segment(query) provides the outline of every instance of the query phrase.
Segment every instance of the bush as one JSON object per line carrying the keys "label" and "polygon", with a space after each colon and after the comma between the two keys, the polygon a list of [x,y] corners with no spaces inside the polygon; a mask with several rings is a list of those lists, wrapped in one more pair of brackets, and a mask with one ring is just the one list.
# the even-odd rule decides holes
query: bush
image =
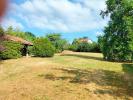
{"label": "bush", "polygon": [[70,50],[78,52],[100,52],[100,48],[98,44],[96,43],[92,43],[92,44],[84,42],[83,43],[73,44],[69,47],[69,51]]}
{"label": "bush", "polygon": [[5,41],[1,43],[4,47],[5,49],[6,50],[0,51],[0,59],[4,59],[3,60],[7,59],[11,59],[20,58],[22,56],[21,53],[22,45],[18,43],[10,41]]}
{"label": "bush", "polygon": [[91,48],[90,52],[96,52],[101,53],[100,47],[98,43],[93,42],[90,46]]}
{"label": "bush", "polygon": [[68,44],[66,40],[62,39],[56,41],[52,44],[54,45],[56,49],[56,53],[59,53],[63,51],[67,48]]}
{"label": "bush", "polygon": [[91,51],[91,47],[90,44],[86,43],[81,43],[78,45],[77,52],[87,52]]}
{"label": "bush", "polygon": [[36,40],[35,38],[33,49],[33,55],[37,57],[50,57],[54,56],[55,50],[54,46],[53,46],[49,40],[45,38],[37,38]]}
{"label": "bush", "polygon": [[73,44],[69,46],[69,50],[73,51],[77,51],[78,45],[77,44]]}

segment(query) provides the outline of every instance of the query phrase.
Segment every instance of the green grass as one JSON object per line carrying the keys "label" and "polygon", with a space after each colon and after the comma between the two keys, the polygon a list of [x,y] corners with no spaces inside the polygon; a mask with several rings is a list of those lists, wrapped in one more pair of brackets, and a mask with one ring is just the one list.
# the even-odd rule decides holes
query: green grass
{"label": "green grass", "polygon": [[81,68],[85,68],[86,70],[86,68],[99,69],[114,71],[122,72],[121,71],[123,70],[121,66],[123,63],[109,62],[103,60],[102,58],[102,54],[98,53],[74,53],[72,54],[65,54],[61,56],[55,56],[55,57],[51,59],[54,63],[59,63],[67,67]]}
{"label": "green grass", "polygon": [[133,100],[133,64],[125,63],[120,63],[104,61],[102,58],[102,54],[98,53],[78,53],[67,51],[66,51],[61,54],[57,54],[52,58],[25,58],[17,59],[2,61],[0,63],[0,100],[55,100],[70,100],[68,99],[77,100],[90,100],[90,98],[93,100],[101,100],[106,98],[106,100]]}

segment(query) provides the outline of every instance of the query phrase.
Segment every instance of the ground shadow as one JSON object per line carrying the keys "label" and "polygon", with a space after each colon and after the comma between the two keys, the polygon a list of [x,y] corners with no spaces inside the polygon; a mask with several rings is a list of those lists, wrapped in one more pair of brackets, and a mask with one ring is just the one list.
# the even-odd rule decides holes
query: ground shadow
{"label": "ground shadow", "polygon": [[2,64],[3,60],[0,59],[0,66]]}
{"label": "ground shadow", "polygon": [[77,69],[73,68],[60,68],[56,69],[52,69],[55,70],[59,70],[68,75],[69,76],[58,76],[53,74],[49,74],[42,76],[46,78],[44,79],[48,79],[53,81],[60,80],[67,80],[71,83],[76,84],[85,84],[94,83],[101,86],[108,86],[112,88],[100,90],[99,88],[99,90],[95,90],[94,93],[97,94],[107,94],[115,96],[122,96],[124,95],[133,96],[133,86],[132,82],[133,82],[132,78],[127,79],[124,77],[126,77],[125,75],[127,74],[112,71],[102,70],[93,70],[93,71]]}
{"label": "ground shadow", "polygon": [[123,70],[124,72],[129,74],[132,75],[133,75],[133,64],[122,64]]}
{"label": "ground shadow", "polygon": [[92,59],[97,60],[104,61],[104,59],[100,57],[89,56],[87,55],[88,56],[84,55],[74,54],[64,54],[60,56],[73,56],[86,59]]}

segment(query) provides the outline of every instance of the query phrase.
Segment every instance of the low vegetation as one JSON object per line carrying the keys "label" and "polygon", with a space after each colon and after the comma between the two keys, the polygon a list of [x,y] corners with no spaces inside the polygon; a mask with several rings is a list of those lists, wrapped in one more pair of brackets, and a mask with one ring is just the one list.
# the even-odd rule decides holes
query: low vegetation
{"label": "low vegetation", "polygon": [[[53,57],[55,53],[60,53],[65,50],[69,50],[79,52],[101,52],[99,44],[95,42],[90,43],[87,41],[79,41],[83,39],[88,40],[88,37],[78,38],[80,39],[74,39],[73,43],[71,44],[60,36],[62,35],[58,33],[47,34],[46,36],[36,37],[33,33],[29,32],[24,32],[18,29],[14,29],[10,26],[9,28],[5,30],[1,27],[0,28],[0,34],[3,35],[10,35],[22,38],[23,39],[33,43],[33,46],[28,47],[28,53],[31,55],[39,57]],[[15,46],[14,47],[18,46],[18,43],[12,45],[14,46],[12,46],[11,41],[7,41],[9,42],[7,46],[5,43],[1,44],[0,45],[3,45],[3,48],[5,45],[6,49],[5,50],[0,52],[1,53],[0,58],[3,59],[10,59],[17,58],[21,57],[22,53],[20,48],[16,50],[11,49],[9,48]],[[21,51],[18,51],[19,50]]]}
{"label": "low vegetation", "polygon": [[[14,29],[10,26],[9,28],[5,30],[0,26],[0,36],[7,34],[22,38],[31,42],[32,42],[28,52],[33,56],[26,58],[22,57],[21,51],[22,49],[22,45],[18,43],[4,40],[0,41],[0,87],[0,100],[70,100],[108,100],[133,100],[133,44],[133,0],[106,0],[107,7],[105,11],[101,11],[101,15],[104,19],[106,16],[110,16],[110,20],[107,26],[105,27],[103,35],[98,37],[98,42],[87,41],[89,37],[78,38],[80,39],[74,39],[72,44],[68,43],[65,39],[63,39],[59,33],[48,34],[45,36],[37,37],[30,32],[24,32],[18,29]],[[25,49],[29,45],[25,44]],[[72,50],[70,51],[63,51],[65,50]],[[52,58],[46,58],[50,56]],[[19,59],[13,59],[15,58],[21,58]],[[125,63],[129,61],[131,63]]]}
{"label": "low vegetation", "polygon": [[[79,38],[79,39],[74,39],[71,45],[69,46],[69,50],[71,50],[71,51],[75,51],[75,52],[97,52],[98,53],[98,52],[101,52],[99,44],[95,42],[89,43],[88,41],[83,41],[83,42],[79,40],[82,39],[82,38]],[[84,38],[83,38],[84,39]],[[87,39],[88,39],[88,38]]]}
{"label": "low vegetation", "polygon": [[50,57],[54,56],[55,50],[54,46],[52,45],[50,41],[46,38],[37,38],[34,40],[34,44],[32,50],[33,55],[37,57]]}
{"label": "low vegetation", "polygon": [[69,50],[71,50],[77,52],[98,52],[96,53],[101,52],[100,49],[99,45],[96,43],[86,43],[82,42],[84,43],[79,43],[70,45]]}
{"label": "low vegetation", "polygon": [[0,51],[0,59],[9,59],[20,58],[22,56],[21,53],[22,45],[19,43],[14,42],[10,41],[4,41],[0,43],[2,45],[4,45],[5,49],[6,50]]}
{"label": "low vegetation", "polygon": [[132,100],[133,98],[133,64],[123,63],[117,63],[104,61],[102,58],[102,54],[98,53],[83,53],[67,51],[64,51],[64,52],[60,54],[56,54],[54,57],[50,58],[23,58],[11,60],[2,61],[0,67],[0,74],[1,72],[0,79],[0,99],[3,100],[58,100],[70,100],[68,99],[77,100],[89,100],[90,98],[93,100]]}

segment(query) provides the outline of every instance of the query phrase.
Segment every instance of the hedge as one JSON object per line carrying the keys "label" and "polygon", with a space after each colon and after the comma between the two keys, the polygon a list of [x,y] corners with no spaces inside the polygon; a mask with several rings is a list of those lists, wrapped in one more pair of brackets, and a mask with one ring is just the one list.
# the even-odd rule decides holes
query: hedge
{"label": "hedge", "polygon": [[20,58],[22,56],[21,53],[22,45],[19,43],[14,42],[10,41],[3,41],[5,42],[1,42],[0,44],[4,46],[5,50],[1,51],[0,52],[0,59],[4,59],[3,60],[7,59],[11,59]]}
{"label": "hedge", "polygon": [[54,56],[55,50],[54,46],[53,46],[49,40],[45,38],[38,38],[34,40],[34,45],[32,51],[34,52],[32,52],[34,56],[39,57],[50,57]]}

